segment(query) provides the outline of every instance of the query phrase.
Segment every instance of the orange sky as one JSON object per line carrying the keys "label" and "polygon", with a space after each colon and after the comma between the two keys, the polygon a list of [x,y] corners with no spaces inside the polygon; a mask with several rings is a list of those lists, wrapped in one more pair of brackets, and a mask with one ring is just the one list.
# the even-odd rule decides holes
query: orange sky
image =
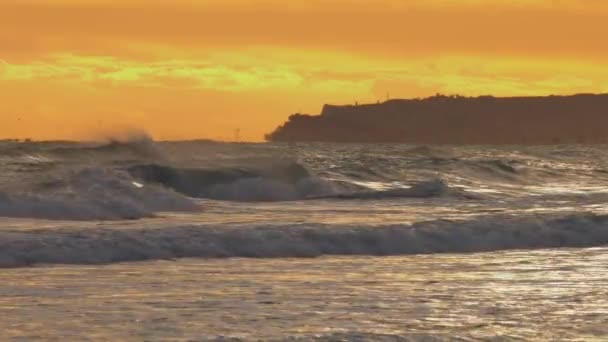
{"label": "orange sky", "polygon": [[513,95],[568,94],[582,92],[608,92],[608,46],[605,42],[608,35],[608,1],[602,0],[368,0],[199,0],[1,0],[0,9],[0,137],[31,137],[39,139],[87,139],[99,132],[127,127],[144,129],[158,139],[212,138],[232,139],[234,130],[240,127],[242,139],[259,140],[293,112],[318,113],[323,103],[377,102],[389,96],[405,98],[443,93]]}

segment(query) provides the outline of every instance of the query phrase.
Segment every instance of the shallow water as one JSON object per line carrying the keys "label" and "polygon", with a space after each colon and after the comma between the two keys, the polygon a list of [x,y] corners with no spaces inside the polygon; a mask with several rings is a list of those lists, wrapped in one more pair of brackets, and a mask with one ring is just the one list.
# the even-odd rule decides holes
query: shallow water
{"label": "shallow water", "polygon": [[85,337],[96,340],[192,341],[227,337],[248,340],[282,340],[292,338],[328,340],[398,340],[405,337],[474,340],[498,338],[515,339],[608,340],[608,248],[574,249],[387,257],[327,257],[311,259],[235,259],[160,261],[94,266],[58,266],[3,270],[0,288],[0,330],[5,338],[22,338],[26,340],[79,340]]}

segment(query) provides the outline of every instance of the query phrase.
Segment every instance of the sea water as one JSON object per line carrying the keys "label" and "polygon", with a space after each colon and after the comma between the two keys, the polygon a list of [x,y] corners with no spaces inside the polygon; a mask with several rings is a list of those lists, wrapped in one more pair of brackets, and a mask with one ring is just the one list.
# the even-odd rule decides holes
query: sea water
{"label": "sea water", "polygon": [[608,277],[606,273],[608,237],[608,146],[436,146],[333,144],[232,144],[201,141],[157,143],[143,139],[137,141],[102,143],[0,143],[0,334],[4,339],[39,340],[290,340],[432,340],[529,339],[600,340],[608,338]]}

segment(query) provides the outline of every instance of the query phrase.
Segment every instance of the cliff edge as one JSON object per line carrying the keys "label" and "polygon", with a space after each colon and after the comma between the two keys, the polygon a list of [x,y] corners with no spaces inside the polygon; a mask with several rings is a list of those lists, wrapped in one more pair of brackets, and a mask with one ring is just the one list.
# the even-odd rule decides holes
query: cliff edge
{"label": "cliff edge", "polygon": [[608,143],[608,94],[579,94],[570,96],[521,97],[496,97],[490,96],[470,97],[438,95],[422,99],[397,99],[375,104],[337,106],[325,105],[320,115],[293,114],[288,121],[266,136],[268,141],[305,142],[414,143],[419,144],[544,144],[567,143]]}

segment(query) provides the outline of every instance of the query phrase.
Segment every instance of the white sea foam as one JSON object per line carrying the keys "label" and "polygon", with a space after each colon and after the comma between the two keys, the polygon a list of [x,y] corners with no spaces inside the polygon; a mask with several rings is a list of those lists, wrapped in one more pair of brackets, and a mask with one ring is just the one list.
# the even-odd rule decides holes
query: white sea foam
{"label": "white sea foam", "polygon": [[200,209],[195,203],[186,197],[171,190],[152,185],[146,186],[134,182],[128,174],[106,169],[96,168],[86,168],[75,172],[71,172],[62,179],[56,180],[49,180],[34,192],[24,193],[14,193],[0,192],[0,216],[71,220],[100,220],[133,219],[150,216],[157,212],[168,211],[192,211]]}
{"label": "white sea foam", "polygon": [[526,217],[490,216],[468,221],[449,221],[443,220],[417,223],[412,225],[376,225],[278,224],[259,226],[229,225],[209,225],[169,226],[162,228],[118,228],[112,226],[83,229],[40,229],[32,231],[0,231],[0,264],[6,267],[17,267],[35,264],[90,264],[189,257],[221,258],[232,257],[270,258],[275,257],[314,257],[326,255],[392,255],[434,253],[457,253],[480,252],[510,249],[523,249],[565,247],[590,247],[608,244],[608,217],[588,214],[561,216],[538,216]]}

